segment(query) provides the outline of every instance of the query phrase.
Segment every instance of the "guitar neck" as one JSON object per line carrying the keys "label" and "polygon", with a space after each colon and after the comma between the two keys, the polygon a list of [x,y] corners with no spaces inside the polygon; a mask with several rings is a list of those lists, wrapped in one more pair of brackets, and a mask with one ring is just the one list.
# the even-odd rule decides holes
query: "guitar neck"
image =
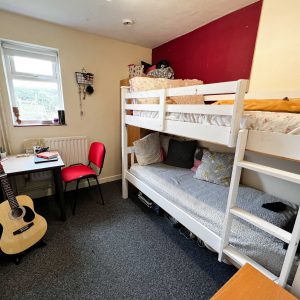
{"label": "guitar neck", "polygon": [[2,187],[9,203],[12,210],[13,209],[18,208],[19,206],[18,202],[11,187],[6,174],[2,171],[0,174],[0,179]]}

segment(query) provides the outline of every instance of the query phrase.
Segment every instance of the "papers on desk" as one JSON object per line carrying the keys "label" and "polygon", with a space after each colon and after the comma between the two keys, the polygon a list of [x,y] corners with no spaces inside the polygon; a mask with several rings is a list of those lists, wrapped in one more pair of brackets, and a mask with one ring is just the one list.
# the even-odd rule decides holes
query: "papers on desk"
{"label": "papers on desk", "polygon": [[58,157],[53,158],[49,159],[42,158],[35,156],[34,159],[34,163],[37,164],[42,163],[53,162],[58,161]]}
{"label": "papers on desk", "polygon": [[43,152],[36,154],[37,157],[46,159],[50,159],[57,158],[58,156],[58,152],[56,151],[45,151],[47,152]]}
{"label": "papers on desk", "polygon": [[37,154],[34,158],[34,162],[35,164],[42,163],[57,161],[58,161],[58,152],[56,151],[46,151],[48,152],[44,152]]}

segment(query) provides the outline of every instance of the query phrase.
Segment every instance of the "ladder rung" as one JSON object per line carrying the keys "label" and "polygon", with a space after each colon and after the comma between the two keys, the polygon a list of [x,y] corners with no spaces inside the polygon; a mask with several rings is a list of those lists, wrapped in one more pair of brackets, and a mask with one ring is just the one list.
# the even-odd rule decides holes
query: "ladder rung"
{"label": "ladder rung", "polygon": [[292,234],[273,224],[242,209],[237,207],[230,208],[230,212],[234,215],[248,222],[257,227],[274,236],[287,243],[290,243]]}
{"label": "ladder rung", "polygon": [[279,278],[250,258],[239,251],[234,247],[230,245],[229,245],[223,249],[223,253],[229,257],[229,258],[235,262],[241,267],[247,263],[251,264],[251,265],[273,281],[277,280]]}
{"label": "ladder rung", "polygon": [[300,184],[300,175],[295,173],[289,172],[282,170],[274,168],[259,164],[251,162],[245,161],[241,161],[237,163],[237,166],[261,173],[271,176],[281,179],[299,184]]}

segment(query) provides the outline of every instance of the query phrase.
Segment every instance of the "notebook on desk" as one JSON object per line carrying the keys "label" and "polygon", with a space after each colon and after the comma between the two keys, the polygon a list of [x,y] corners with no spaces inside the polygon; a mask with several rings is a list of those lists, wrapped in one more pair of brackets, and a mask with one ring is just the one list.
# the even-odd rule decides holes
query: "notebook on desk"
{"label": "notebook on desk", "polygon": [[56,157],[48,159],[43,158],[35,156],[34,157],[34,163],[36,164],[40,163],[44,163],[58,161],[58,157]]}

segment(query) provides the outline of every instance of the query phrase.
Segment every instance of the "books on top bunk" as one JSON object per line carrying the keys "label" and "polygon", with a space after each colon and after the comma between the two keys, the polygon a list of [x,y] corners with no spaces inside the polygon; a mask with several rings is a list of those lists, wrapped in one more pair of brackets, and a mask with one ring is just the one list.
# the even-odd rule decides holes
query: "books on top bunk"
{"label": "books on top bunk", "polygon": [[37,154],[36,155],[34,158],[34,162],[37,163],[50,162],[59,160],[58,159],[58,152],[56,151],[46,151],[48,152],[44,152]]}

